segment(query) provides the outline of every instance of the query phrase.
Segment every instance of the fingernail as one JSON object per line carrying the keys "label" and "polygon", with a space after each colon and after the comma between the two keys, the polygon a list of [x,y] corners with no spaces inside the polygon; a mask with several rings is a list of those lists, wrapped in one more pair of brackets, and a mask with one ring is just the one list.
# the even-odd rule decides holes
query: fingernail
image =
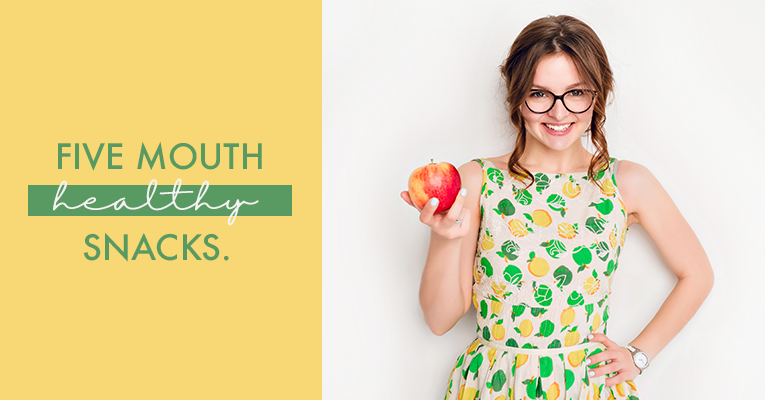
{"label": "fingernail", "polygon": [[594,335],[590,334],[586,337],[588,337],[588,339],[593,339],[594,337]]}
{"label": "fingernail", "polygon": [[467,191],[466,188],[462,188],[460,191],[460,195],[462,196],[466,196]]}
{"label": "fingernail", "polygon": [[589,377],[593,377],[595,373],[593,372],[595,371],[589,371],[588,374]]}
{"label": "fingernail", "polygon": [[592,362],[591,361],[588,357],[585,361],[585,365],[588,365]]}
{"label": "fingernail", "polygon": [[438,198],[435,198],[435,197],[431,199],[430,204],[433,206],[437,206],[439,202]]}

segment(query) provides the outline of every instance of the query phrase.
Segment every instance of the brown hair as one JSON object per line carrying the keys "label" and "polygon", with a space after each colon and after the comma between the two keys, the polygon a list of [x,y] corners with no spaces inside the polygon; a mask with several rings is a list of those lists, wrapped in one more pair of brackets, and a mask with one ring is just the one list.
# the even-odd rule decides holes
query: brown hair
{"label": "brown hair", "polygon": [[524,28],[512,44],[508,57],[500,68],[507,90],[506,103],[512,124],[518,129],[515,146],[508,163],[508,171],[522,179],[530,176],[531,180],[526,189],[534,183],[534,178],[528,170],[517,163],[525,150],[526,138],[526,130],[521,109],[527,95],[532,86],[537,64],[545,56],[557,53],[564,53],[571,59],[584,82],[593,86],[597,93],[593,107],[593,117],[589,128],[591,140],[597,151],[588,169],[588,178],[601,188],[597,178],[603,170],[595,171],[601,165],[608,166],[610,158],[603,128],[605,121],[605,110],[608,98],[613,89],[613,77],[604,47],[596,34],[587,24],[571,16],[561,15],[543,17],[532,22]]}

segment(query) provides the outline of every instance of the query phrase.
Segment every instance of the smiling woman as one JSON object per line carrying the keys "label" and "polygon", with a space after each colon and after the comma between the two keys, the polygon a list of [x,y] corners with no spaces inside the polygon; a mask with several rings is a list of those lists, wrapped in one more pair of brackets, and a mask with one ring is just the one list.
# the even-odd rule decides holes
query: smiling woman
{"label": "smiling woman", "polygon": [[[712,269],[698,239],[655,177],[643,165],[610,157],[603,127],[607,101],[612,92],[613,80],[605,50],[593,29],[578,19],[566,15],[538,19],[527,26],[516,39],[501,69],[508,90],[506,99],[510,120],[518,132],[513,153],[491,158],[477,158],[459,167],[464,189],[446,214],[434,214],[435,206],[427,204],[420,214],[420,220],[431,228],[431,241],[420,287],[420,303],[427,324],[436,335],[444,335],[474,304],[476,311],[477,337],[457,358],[448,381],[445,400],[504,399],[638,399],[637,377],[695,313],[711,290],[713,279]],[[634,340],[622,346],[607,337],[612,283],[630,224],[639,222],[665,255],[665,260],[679,281],[654,318]],[[597,152],[593,155],[585,149],[581,139],[587,132]],[[401,192],[402,198],[411,205],[410,193]]]}

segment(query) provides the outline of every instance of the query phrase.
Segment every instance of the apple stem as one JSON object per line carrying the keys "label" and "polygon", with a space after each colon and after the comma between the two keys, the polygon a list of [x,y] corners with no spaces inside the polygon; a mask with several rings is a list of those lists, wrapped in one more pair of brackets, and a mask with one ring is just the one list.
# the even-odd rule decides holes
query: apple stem
{"label": "apple stem", "polygon": [[432,158],[431,160],[431,164],[433,164],[434,163]]}

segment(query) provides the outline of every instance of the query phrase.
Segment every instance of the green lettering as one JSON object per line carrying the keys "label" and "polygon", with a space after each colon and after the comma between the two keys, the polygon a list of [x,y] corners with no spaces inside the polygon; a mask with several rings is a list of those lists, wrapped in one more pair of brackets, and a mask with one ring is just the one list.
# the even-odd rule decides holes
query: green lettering
{"label": "green lettering", "polygon": [[95,254],[94,256],[90,256],[86,251],[84,254],[86,259],[90,260],[91,261],[98,259],[100,255],[100,248],[97,246],[90,243],[90,239],[94,237],[97,241],[99,238],[99,236],[95,234],[90,234],[86,236],[85,241],[86,245],[91,248],[95,250]]}
{"label": "green lettering", "polygon": [[149,166],[151,170],[158,157],[159,159],[161,169],[165,169],[165,167],[161,145],[160,142],[158,146],[153,157],[149,158],[148,150],[147,152],[144,144],[142,142],[141,150],[139,158],[138,169],[141,169],[144,157],[145,157]]}
{"label": "green lettering", "polygon": [[187,236],[185,233],[183,236],[183,260],[187,260],[187,251],[190,251],[195,258],[197,260],[201,260],[201,259],[192,247],[194,242],[201,236],[201,234],[197,234],[190,242],[187,242]]}

